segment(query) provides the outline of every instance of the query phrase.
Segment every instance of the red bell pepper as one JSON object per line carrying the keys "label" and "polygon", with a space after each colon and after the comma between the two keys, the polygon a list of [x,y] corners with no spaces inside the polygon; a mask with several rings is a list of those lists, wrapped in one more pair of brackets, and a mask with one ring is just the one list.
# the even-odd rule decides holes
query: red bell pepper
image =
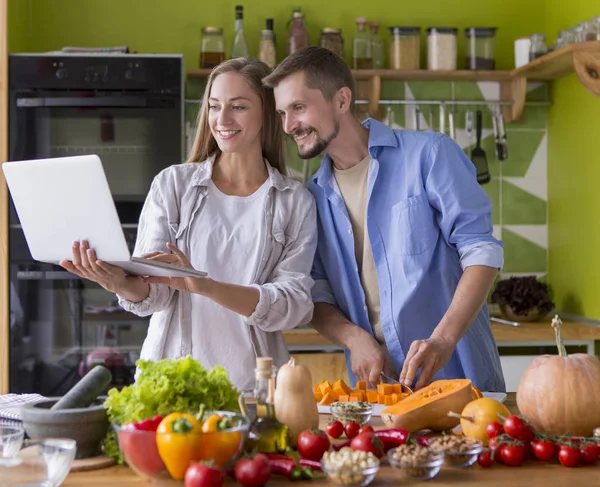
{"label": "red bell pepper", "polygon": [[127,463],[149,476],[156,476],[165,469],[165,465],[159,454],[155,435],[145,434],[141,432],[151,433],[156,431],[163,418],[159,415],[139,422],[131,423],[123,426],[118,432],[120,447]]}

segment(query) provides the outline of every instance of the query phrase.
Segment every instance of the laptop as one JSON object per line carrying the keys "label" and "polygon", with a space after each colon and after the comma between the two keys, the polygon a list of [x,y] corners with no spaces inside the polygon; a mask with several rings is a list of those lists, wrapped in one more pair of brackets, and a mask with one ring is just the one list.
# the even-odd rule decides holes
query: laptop
{"label": "laptop", "polygon": [[38,261],[57,264],[62,260],[72,260],[72,243],[77,240],[87,240],[99,259],[125,270],[128,274],[142,276],[185,277],[206,277],[206,272],[131,256],[100,158],[96,155],[77,156],[2,163],[4,175],[32,257]]}

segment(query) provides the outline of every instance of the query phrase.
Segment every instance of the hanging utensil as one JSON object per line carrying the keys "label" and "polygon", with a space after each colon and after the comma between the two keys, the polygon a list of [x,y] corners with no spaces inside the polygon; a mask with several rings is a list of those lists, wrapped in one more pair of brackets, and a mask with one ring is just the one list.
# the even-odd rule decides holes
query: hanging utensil
{"label": "hanging utensil", "polygon": [[439,132],[445,134],[445,104],[442,102],[439,107]]}
{"label": "hanging utensil", "polygon": [[471,110],[467,110],[465,114],[465,126],[467,134],[468,142],[468,150],[469,158],[471,158],[471,150],[473,130],[473,114]]}
{"label": "hanging utensil", "polygon": [[429,130],[433,130],[434,126],[434,108],[432,104],[429,108],[430,108],[429,113]]}
{"label": "hanging utensil", "polygon": [[499,138],[503,149],[502,154],[503,157],[499,160],[506,160],[508,157],[508,152],[506,132],[505,130],[503,116],[501,109],[498,110],[499,126]]}
{"label": "hanging utensil", "polygon": [[503,148],[499,138],[498,126],[497,115],[497,107],[492,107],[491,111],[492,115],[493,131],[495,143],[495,155],[498,160],[503,160]]}
{"label": "hanging utensil", "polygon": [[487,159],[485,151],[481,148],[482,124],[482,114],[481,110],[477,110],[476,115],[476,146],[472,152],[471,159],[476,168],[477,176],[477,180],[481,185],[489,182],[491,178],[489,173]]}
{"label": "hanging utensil", "polygon": [[456,135],[454,121],[454,107],[451,107],[449,112],[448,115],[449,135],[453,140],[456,140]]}
{"label": "hanging utensil", "polygon": [[414,114],[415,118],[414,120],[415,130],[418,131],[420,130],[420,126],[419,128],[420,122],[420,109],[418,105],[415,106]]}

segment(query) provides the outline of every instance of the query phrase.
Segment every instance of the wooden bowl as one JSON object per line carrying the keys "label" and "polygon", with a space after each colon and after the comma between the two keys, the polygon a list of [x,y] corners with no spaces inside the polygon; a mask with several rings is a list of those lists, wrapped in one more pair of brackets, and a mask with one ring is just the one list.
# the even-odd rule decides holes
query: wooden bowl
{"label": "wooden bowl", "polygon": [[540,321],[548,313],[541,313],[537,307],[531,310],[525,315],[519,315],[514,312],[510,306],[506,305],[503,305],[499,307],[504,318],[511,321],[522,322],[533,322]]}

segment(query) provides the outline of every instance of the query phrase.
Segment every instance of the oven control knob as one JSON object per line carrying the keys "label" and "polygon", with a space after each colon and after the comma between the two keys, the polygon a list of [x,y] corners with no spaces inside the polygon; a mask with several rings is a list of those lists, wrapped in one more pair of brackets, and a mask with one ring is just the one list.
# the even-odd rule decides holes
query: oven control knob
{"label": "oven control knob", "polygon": [[58,68],[55,74],[55,76],[59,79],[63,79],[66,77],[67,73],[66,69],[62,68]]}
{"label": "oven control knob", "polygon": [[133,78],[133,71],[130,69],[128,69],[125,73],[125,78],[128,80],[132,80]]}

